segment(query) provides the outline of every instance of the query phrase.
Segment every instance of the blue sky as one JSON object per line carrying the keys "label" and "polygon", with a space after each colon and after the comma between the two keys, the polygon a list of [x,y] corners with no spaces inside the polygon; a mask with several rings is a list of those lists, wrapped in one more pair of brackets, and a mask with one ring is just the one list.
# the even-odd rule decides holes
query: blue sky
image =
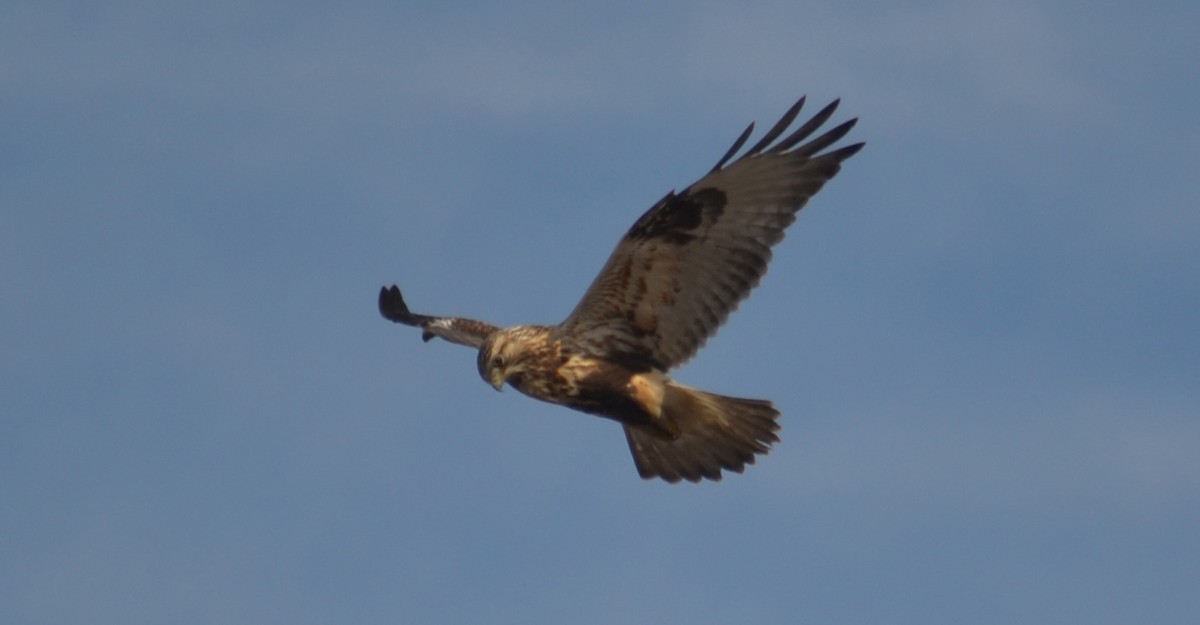
{"label": "blue sky", "polygon": [[[912,2],[528,4],[516,9],[456,2],[425,10],[397,3],[4,3],[0,21],[0,623],[167,623],[1193,623],[1200,606],[1194,583],[1200,576],[1200,255],[1197,6],[1193,3]],[[843,97],[837,119],[862,118],[851,138],[869,143],[800,215],[759,289],[678,378],[714,392],[773,399],[784,413],[782,443],[746,474],[699,486],[640,481],[616,425],[489,388],[476,376],[473,353],[381,320],[374,305],[379,286],[399,282],[414,310],[511,323],[558,321],[571,309],[623,231],[656,199],[704,174],[751,119],[766,128],[802,93],[815,105]]]}

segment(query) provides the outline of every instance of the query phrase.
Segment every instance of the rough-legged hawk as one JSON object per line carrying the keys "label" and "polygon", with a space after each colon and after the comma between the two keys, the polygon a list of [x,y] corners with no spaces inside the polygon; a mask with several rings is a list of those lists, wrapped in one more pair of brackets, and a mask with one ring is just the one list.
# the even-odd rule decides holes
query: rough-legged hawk
{"label": "rough-legged hawk", "polygon": [[632,224],[574,311],[557,326],[521,325],[503,329],[470,319],[421,315],[410,312],[397,286],[380,290],[379,311],[388,320],[422,328],[424,341],[436,337],[478,349],[478,370],[481,377],[499,391],[506,382],[528,396],[617,421],[622,425],[638,471],[643,478],[659,477],[670,482],[720,480],[722,468],[740,472],[777,441],[778,413],[769,401],[727,397],[690,388],[670,379],[665,372],[691,358],[764,276],[772,251],[797,213],[864,143],[822,152],[849,132],[857,120],[853,118],[809,140],[834,113],[839,101],[834,101],[789,135],[779,140],[805,104],[802,97],[764,137],[731,163],[752,132],[752,123],[708,174],[680,192],[669,193]]}

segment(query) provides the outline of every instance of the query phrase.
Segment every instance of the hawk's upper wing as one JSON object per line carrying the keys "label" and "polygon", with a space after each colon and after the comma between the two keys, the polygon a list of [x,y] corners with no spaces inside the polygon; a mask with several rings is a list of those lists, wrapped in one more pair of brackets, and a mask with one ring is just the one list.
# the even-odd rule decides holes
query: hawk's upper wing
{"label": "hawk's upper wing", "polygon": [[861,143],[818,154],[850,131],[857,119],[846,122],[803,144],[832,114],[839,103],[835,100],[793,133],[773,144],[796,118],[805,101],[802,97],[760,141],[728,166],[724,166],[750,137],[752,123],[710,173],[679,193],[672,192],[657,203],[630,228],[573,312],[559,325],[559,330],[596,354],[630,359],[665,370],[688,360],[759,282],[771,257],[771,247],[783,238],[785,228],[795,220],[795,215],[839,170],[842,162],[863,148]]}
{"label": "hawk's upper wing", "polygon": [[487,336],[499,328],[487,323],[469,319],[453,317],[437,317],[412,313],[408,308],[398,287],[394,285],[389,288],[385,287],[381,288],[378,304],[381,316],[394,322],[423,328],[422,337],[425,342],[437,336],[450,342],[477,348],[483,343]]}

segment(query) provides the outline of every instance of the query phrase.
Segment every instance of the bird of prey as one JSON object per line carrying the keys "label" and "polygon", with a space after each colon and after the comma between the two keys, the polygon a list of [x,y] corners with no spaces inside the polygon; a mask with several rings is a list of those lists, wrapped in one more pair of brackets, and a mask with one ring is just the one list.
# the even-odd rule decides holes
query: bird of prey
{"label": "bird of prey", "polygon": [[752,122],[708,174],[681,191],[668,193],[632,224],[574,310],[558,326],[521,325],[505,328],[466,318],[422,315],[410,311],[396,285],[380,289],[378,304],[383,318],[422,329],[425,342],[435,337],[478,349],[477,368],[483,380],[499,391],[507,383],[527,396],[620,422],[641,478],[671,481],[721,480],[723,469],[740,473],[777,440],[779,414],[770,401],[729,397],[690,388],[670,378],[666,372],[690,359],[764,276],[772,251],[797,213],[864,143],[826,150],[849,132],[858,119],[851,119],[810,139],[832,116],[840,101],[835,100],[781,140],[804,106],[802,97],[758,142],[732,161],[754,130]]}

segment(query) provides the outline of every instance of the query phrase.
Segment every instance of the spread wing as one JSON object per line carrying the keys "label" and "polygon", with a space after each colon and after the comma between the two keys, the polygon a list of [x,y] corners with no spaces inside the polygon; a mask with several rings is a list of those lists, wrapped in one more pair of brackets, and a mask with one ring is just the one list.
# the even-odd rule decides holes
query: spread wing
{"label": "spread wing", "polygon": [[389,288],[385,287],[381,288],[379,299],[379,311],[383,317],[394,322],[422,328],[422,339],[427,342],[436,336],[450,342],[477,348],[483,343],[487,336],[496,331],[497,327],[487,323],[469,319],[453,317],[439,317],[416,314],[409,310],[398,287],[394,285]]}
{"label": "spread wing", "polygon": [[665,370],[689,360],[765,275],[773,245],[779,242],[798,211],[839,171],[842,162],[863,148],[863,142],[821,153],[848,133],[857,120],[853,118],[805,143],[831,116],[839,103],[835,100],[787,137],[775,142],[796,118],[805,101],[802,97],[762,139],[726,167],[754,130],[752,123],[708,174],[679,193],[670,192],[631,226],[576,308],[560,325],[558,330],[599,356],[627,358]]}

